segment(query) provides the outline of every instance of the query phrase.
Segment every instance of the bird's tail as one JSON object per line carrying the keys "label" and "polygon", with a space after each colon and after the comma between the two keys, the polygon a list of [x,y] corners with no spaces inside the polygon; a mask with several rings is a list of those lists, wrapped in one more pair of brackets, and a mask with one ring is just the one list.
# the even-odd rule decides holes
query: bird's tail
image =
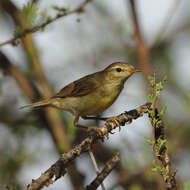
{"label": "bird's tail", "polygon": [[18,109],[31,108],[38,108],[50,105],[52,101],[50,100],[52,99],[47,99],[45,100],[40,101],[24,106],[23,106]]}

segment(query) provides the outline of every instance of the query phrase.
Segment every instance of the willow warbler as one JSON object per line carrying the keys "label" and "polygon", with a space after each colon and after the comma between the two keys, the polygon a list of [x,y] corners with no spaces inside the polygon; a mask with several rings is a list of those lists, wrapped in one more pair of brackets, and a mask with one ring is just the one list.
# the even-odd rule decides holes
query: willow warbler
{"label": "willow warbler", "polygon": [[67,111],[71,113],[75,116],[74,122],[74,126],[84,128],[86,128],[100,132],[99,128],[94,126],[92,127],[81,125],[78,122],[80,116],[84,119],[96,119],[105,120],[109,118],[87,117],[89,116],[96,115],[101,113],[105,110],[112,105],[119,95],[124,87],[124,84],[131,75],[136,72],[140,72],[140,70],[136,70],[133,66],[127,63],[123,62],[115,62],[110,65],[103,70],[86,76],[75,81],[71,83],[66,86],[59,92],[54,96],[44,100],[21,107],[21,108],[40,108],[46,106],[51,106]]}

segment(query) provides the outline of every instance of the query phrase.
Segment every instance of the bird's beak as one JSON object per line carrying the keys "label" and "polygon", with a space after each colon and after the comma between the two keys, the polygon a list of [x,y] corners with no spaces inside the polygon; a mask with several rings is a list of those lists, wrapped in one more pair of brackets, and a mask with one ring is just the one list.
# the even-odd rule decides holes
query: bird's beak
{"label": "bird's beak", "polygon": [[143,72],[141,70],[135,69],[133,70],[132,71],[131,69],[130,74],[132,74],[136,72]]}

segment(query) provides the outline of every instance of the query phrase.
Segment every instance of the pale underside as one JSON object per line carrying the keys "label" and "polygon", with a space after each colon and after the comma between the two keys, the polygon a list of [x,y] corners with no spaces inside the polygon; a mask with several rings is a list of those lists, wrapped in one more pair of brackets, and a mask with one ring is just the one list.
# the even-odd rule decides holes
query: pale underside
{"label": "pale underside", "polygon": [[53,97],[51,105],[52,105],[60,109],[71,112],[73,115],[78,116],[87,116],[100,114],[110,106],[111,106],[116,99],[120,93],[123,87],[123,83],[119,81],[113,82],[109,82],[103,85],[103,80],[105,80],[103,77],[102,79],[101,72],[99,78],[96,79],[98,80],[89,80],[89,78],[93,78],[91,76],[80,79],[82,81],[76,81],[76,83],[73,83],[67,86],[61,90],[58,94]]}

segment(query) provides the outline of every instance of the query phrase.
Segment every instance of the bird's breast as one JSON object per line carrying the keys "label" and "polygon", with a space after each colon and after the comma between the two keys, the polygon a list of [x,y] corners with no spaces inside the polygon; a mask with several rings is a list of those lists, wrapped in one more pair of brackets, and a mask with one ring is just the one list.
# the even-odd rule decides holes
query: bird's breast
{"label": "bird's breast", "polygon": [[[82,116],[91,115],[96,115],[101,113],[105,110],[112,105],[119,95],[123,87],[118,85],[102,85],[102,86],[91,94],[85,97],[83,97],[83,100],[81,98],[81,103],[83,102],[84,104],[84,109],[80,111]],[[81,107],[83,107],[82,105]]]}
{"label": "bird's breast", "polygon": [[102,84],[101,86],[92,92],[86,95],[78,97],[71,97],[63,98],[59,98],[60,100],[55,101],[53,105],[59,108],[70,112],[75,115],[84,116],[97,115],[101,113],[105,110],[112,105],[117,98],[121,91],[123,87],[123,85],[116,85],[110,84],[104,85]]}

